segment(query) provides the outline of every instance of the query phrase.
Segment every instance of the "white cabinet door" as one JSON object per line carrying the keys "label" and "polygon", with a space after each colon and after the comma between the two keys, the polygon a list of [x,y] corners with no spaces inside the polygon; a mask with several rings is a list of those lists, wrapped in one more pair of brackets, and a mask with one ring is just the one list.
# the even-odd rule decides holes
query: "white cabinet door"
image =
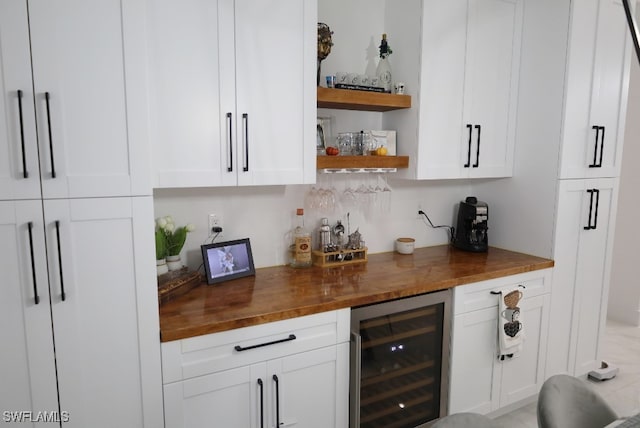
{"label": "white cabinet door", "polygon": [[[480,177],[504,177],[512,175],[513,153],[515,141],[515,118],[519,71],[523,8],[523,0],[458,0],[448,1],[428,0],[421,5],[402,6],[402,13],[391,12],[390,31],[396,34],[397,43],[417,49],[421,52],[420,62],[400,52],[394,60],[400,69],[419,69],[415,76],[405,71],[410,85],[414,85],[418,99],[417,112],[388,112],[383,119],[384,126],[399,129],[400,152],[415,158],[416,167],[410,166],[409,178],[429,179]],[[415,9],[422,7],[422,22],[407,18],[407,14],[416,13]],[[421,41],[416,41],[416,32],[421,35]]]}
{"label": "white cabinet door", "polygon": [[68,427],[107,427],[113,424],[114,411],[132,427],[161,426],[161,384],[159,352],[156,285],[153,264],[153,227],[150,222],[153,217],[151,197],[44,200],[45,223],[60,407],[71,414]]}
{"label": "white cabinet door", "polygon": [[555,262],[549,335],[549,349],[553,349],[547,360],[547,377],[559,373],[568,373],[574,375],[583,375],[599,366],[600,343],[606,317],[606,302],[608,293],[612,237],[617,193],[616,179],[589,179],[585,180],[565,180],[560,184],[554,255]]}
{"label": "white cabinet door", "polygon": [[498,379],[500,366],[496,365],[497,355],[497,324],[498,320],[497,307],[492,307],[455,316],[453,325],[452,342],[450,399],[449,404],[449,413],[472,412],[487,414],[498,407],[499,394]]}
{"label": "white cabinet door", "polygon": [[17,0],[0,1],[0,90],[2,97],[0,104],[0,200],[21,199],[40,199],[40,181],[33,98],[27,7],[26,2]]}
{"label": "white cabinet door", "polygon": [[524,299],[519,303],[522,313],[525,336],[523,350],[517,357],[496,363],[502,365],[500,396],[500,408],[505,406],[536,395],[541,387],[545,379],[545,362],[547,350],[547,336],[551,294],[542,295]]}
{"label": "white cabinet door", "polygon": [[[468,412],[489,413],[522,400],[535,396],[545,379],[545,360],[547,352],[547,334],[549,327],[551,269],[517,276],[485,281],[456,288],[454,292],[454,304],[456,313],[453,323],[449,405],[449,413]],[[524,330],[523,350],[513,357],[502,360],[498,359],[498,298],[490,293],[513,287],[517,284],[524,287],[524,298],[519,302]]]}
{"label": "white cabinet door", "polygon": [[572,3],[572,14],[566,84],[566,98],[562,151],[561,178],[615,177],[619,175],[624,134],[629,76],[631,43],[621,0],[587,0]]}
{"label": "white cabinet door", "polygon": [[325,428],[325,427],[348,428],[348,344],[344,343],[337,346],[330,346],[277,359],[214,373],[164,385],[165,419],[167,428],[199,428],[204,426],[239,427],[265,427],[288,426]]}
{"label": "white cabinet door", "polygon": [[[312,168],[312,174],[315,178],[315,117],[316,113],[315,82],[315,70],[317,47],[317,3],[313,1],[291,0],[271,0],[267,1],[235,0],[235,81],[237,103],[235,116],[236,138],[239,145],[236,158],[236,166],[238,173],[238,183],[242,185],[305,183],[305,168]],[[231,111],[225,104],[223,111]]]}
{"label": "white cabinet door", "polygon": [[4,243],[0,252],[0,272],[2,272],[2,284],[0,288],[0,341],[3,345],[0,349],[0,379],[0,401],[3,411],[45,411],[49,412],[58,411],[55,370],[47,272],[42,217],[42,209],[40,201],[0,202],[0,239]]}
{"label": "white cabinet door", "polygon": [[165,417],[166,428],[199,428],[209,426],[258,428],[266,427],[266,378],[265,363],[242,367],[164,385]]}
{"label": "white cabinet door", "polygon": [[466,128],[463,137],[462,164],[470,177],[503,177],[512,175],[513,161],[513,152],[515,144],[515,127],[522,26],[523,0],[476,0],[469,2],[467,42],[466,48],[464,113],[463,124]]}
{"label": "white cabinet door", "polygon": [[87,2],[79,0],[64,0],[53,2],[46,0],[30,0],[29,5],[29,21],[34,92],[44,198],[146,195],[151,194],[147,149],[146,118],[139,113],[145,109],[144,52],[140,47],[141,15],[140,1],[103,0]]}
{"label": "white cabinet door", "polygon": [[346,343],[290,356],[268,362],[267,367],[269,395],[269,426],[291,426],[315,428],[334,427],[348,427],[348,413],[339,409],[345,409],[348,402],[348,375],[339,368],[340,364],[347,364],[348,358],[348,345]]}
{"label": "white cabinet door", "polygon": [[[229,124],[220,110],[220,67],[233,67],[233,57],[230,64],[220,64],[219,32],[224,24],[219,21],[218,2],[206,0],[187,0],[178,2],[169,0],[151,0],[146,2],[147,10],[147,29],[150,100],[150,133],[153,144],[153,165],[156,187],[188,187],[223,184],[223,175],[229,174],[234,176],[229,184],[235,184],[235,175],[226,172],[231,163],[224,158],[232,143]],[[233,90],[233,82],[228,82],[229,87]],[[233,38],[229,42],[233,48]]]}
{"label": "white cabinet door", "polygon": [[149,55],[151,115],[155,185],[159,187],[183,187],[233,185],[299,184],[315,181],[315,131],[316,101],[315,97],[316,29],[316,1],[276,0],[256,2],[245,0],[219,0],[215,2],[190,0],[185,2],[147,1],[149,12],[147,36]]}

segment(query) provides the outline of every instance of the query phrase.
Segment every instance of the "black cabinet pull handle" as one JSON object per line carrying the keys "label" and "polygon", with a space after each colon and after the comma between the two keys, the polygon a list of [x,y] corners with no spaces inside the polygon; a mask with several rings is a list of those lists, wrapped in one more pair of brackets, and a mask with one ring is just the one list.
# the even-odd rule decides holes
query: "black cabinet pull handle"
{"label": "black cabinet pull handle", "polygon": [[600,130],[601,130],[600,143],[600,152],[599,161],[597,167],[602,167],[603,156],[604,148],[605,131],[605,127],[601,125]]}
{"label": "black cabinet pull handle", "polygon": [[51,124],[50,103],[50,92],[45,92],[46,109],[47,115],[48,132],[49,142],[50,157],[51,167],[51,172],[52,178],[56,178],[55,164],[54,159],[53,147],[52,130]]}
{"label": "black cabinet pull handle", "polygon": [[593,224],[591,228],[594,230],[597,229],[597,223],[599,207],[599,196],[600,192],[599,189],[593,189],[593,193],[595,193],[596,197],[595,211],[594,216],[594,220]]}
{"label": "black cabinet pull handle", "polygon": [[21,146],[22,157],[23,173],[23,178],[27,179],[29,174],[28,173],[26,161],[25,139],[24,132],[24,124],[23,113],[22,98],[23,94],[22,90],[17,90],[18,101],[19,123],[20,128]]}
{"label": "black cabinet pull handle", "polygon": [[66,300],[66,296],[64,284],[63,270],[62,261],[61,249],[60,230],[60,223],[57,219],[55,222],[56,234],[57,244],[58,256],[59,272],[61,292],[61,300],[64,301]]}
{"label": "black cabinet pull handle", "polygon": [[28,221],[28,230],[30,251],[31,263],[32,277],[34,297],[34,302],[36,305],[39,304],[40,300],[38,293],[37,286],[37,279],[36,275],[35,262],[33,240],[33,223]]}
{"label": "black cabinet pull handle", "polygon": [[233,126],[232,115],[231,111],[226,113],[227,123],[227,130],[229,150],[227,169],[228,173],[233,171],[233,145],[232,128]]}
{"label": "black cabinet pull handle", "polygon": [[479,155],[480,151],[481,135],[481,125],[474,125],[477,130],[477,143],[476,158],[476,162],[471,166],[476,169],[479,165]]}
{"label": "black cabinet pull handle", "polygon": [[248,115],[247,113],[243,113],[242,117],[243,119],[244,137],[245,149],[244,147],[245,155],[245,156],[243,168],[244,173],[249,171],[249,146],[248,119]]}
{"label": "black cabinet pull handle", "polygon": [[[603,155],[604,148],[605,128],[604,126],[592,126],[592,129],[596,130],[593,161],[592,163],[587,166],[590,168],[598,168],[602,167]],[[600,149],[600,153],[598,157],[598,145]]]}
{"label": "black cabinet pull handle", "polygon": [[466,168],[470,167],[471,161],[470,163],[471,157],[471,150],[473,126],[472,124],[467,124],[466,126],[469,131],[468,142],[468,146],[467,161],[464,165],[465,169]]}
{"label": "black cabinet pull handle", "polygon": [[279,381],[278,377],[274,373],[273,378],[273,379],[275,383],[276,395],[276,404],[275,402],[276,408],[276,427],[280,427],[280,414],[279,409],[280,411],[279,400]]}
{"label": "black cabinet pull handle", "polygon": [[590,194],[589,213],[587,226],[582,227],[585,230],[590,230],[593,228],[591,224],[591,221],[593,213],[593,208],[594,190],[596,189],[587,189],[586,192]]}
{"label": "black cabinet pull handle", "polygon": [[263,383],[262,379],[259,378],[257,381],[260,391],[260,428],[264,428],[264,398]]}
{"label": "black cabinet pull handle", "polygon": [[593,162],[587,166],[590,168],[594,168],[597,167],[597,152],[599,136],[600,131],[600,127],[594,125],[591,129],[596,131],[594,147],[594,151]]}
{"label": "black cabinet pull handle", "polygon": [[245,347],[238,345],[235,346],[234,349],[239,352],[245,351],[253,349],[271,345],[285,342],[295,340],[296,338],[295,334],[291,334],[286,338],[273,341]]}

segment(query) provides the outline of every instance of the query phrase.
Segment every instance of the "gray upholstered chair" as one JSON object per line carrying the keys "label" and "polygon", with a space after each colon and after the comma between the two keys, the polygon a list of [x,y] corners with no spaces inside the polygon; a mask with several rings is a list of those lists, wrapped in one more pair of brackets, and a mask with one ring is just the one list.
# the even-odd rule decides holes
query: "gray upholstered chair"
{"label": "gray upholstered chair", "polygon": [[618,418],[616,413],[601,396],[591,389],[582,380],[566,375],[555,375],[546,380],[542,387],[538,397],[537,412],[538,424],[540,428],[600,428],[604,427]]}
{"label": "gray upholstered chair", "polygon": [[458,413],[446,416],[437,421],[431,428],[495,428],[500,427],[493,420],[486,416],[474,413]]}

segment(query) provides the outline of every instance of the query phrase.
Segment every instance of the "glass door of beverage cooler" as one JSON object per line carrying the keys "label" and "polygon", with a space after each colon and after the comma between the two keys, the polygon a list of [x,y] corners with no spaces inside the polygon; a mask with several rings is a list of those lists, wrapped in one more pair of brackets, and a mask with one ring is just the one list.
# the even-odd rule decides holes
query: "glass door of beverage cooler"
{"label": "glass door of beverage cooler", "polygon": [[352,334],[351,345],[351,370],[350,403],[351,427],[372,428],[404,428],[425,427],[446,413],[448,386],[449,337],[451,291],[439,292],[353,309],[351,319]]}

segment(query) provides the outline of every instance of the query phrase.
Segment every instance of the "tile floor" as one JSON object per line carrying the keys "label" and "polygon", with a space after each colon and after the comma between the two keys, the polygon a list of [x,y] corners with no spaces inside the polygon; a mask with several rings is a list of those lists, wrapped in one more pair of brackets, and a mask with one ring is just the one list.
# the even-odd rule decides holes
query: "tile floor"
{"label": "tile floor", "polygon": [[[620,416],[628,416],[640,412],[640,328],[626,325],[608,320],[604,340],[603,357],[604,361],[619,368],[619,373],[615,378],[601,382],[586,380],[599,394],[603,396]],[[537,428],[536,409],[536,403],[533,403],[495,419],[503,428]]]}

